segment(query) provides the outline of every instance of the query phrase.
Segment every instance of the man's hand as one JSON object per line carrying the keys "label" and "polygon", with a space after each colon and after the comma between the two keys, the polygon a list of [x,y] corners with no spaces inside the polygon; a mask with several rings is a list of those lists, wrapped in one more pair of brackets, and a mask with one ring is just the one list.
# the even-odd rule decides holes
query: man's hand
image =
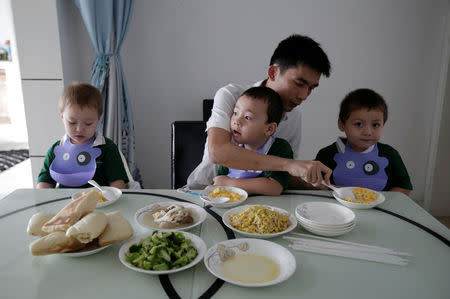
{"label": "man's hand", "polygon": [[318,161],[291,160],[293,161],[290,163],[288,172],[293,176],[299,177],[306,182],[316,187],[320,185],[322,180],[329,184],[330,183],[329,179],[333,171]]}

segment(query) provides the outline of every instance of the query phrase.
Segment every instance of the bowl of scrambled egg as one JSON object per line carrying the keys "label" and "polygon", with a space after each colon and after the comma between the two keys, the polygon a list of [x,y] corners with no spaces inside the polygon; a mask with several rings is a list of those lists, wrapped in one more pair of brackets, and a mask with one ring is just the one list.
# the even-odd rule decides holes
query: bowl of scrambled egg
{"label": "bowl of scrambled egg", "polygon": [[233,208],[223,214],[222,219],[225,225],[234,231],[248,237],[261,238],[270,238],[285,234],[293,230],[297,226],[297,221],[294,215],[283,209],[276,207],[265,205],[246,205]]}
{"label": "bowl of scrambled egg", "polygon": [[359,187],[344,187],[341,189],[349,189],[345,191],[351,192],[351,196],[346,196],[343,198],[337,196],[336,192],[333,192],[333,195],[336,199],[339,202],[343,205],[348,207],[352,209],[368,209],[377,206],[385,201],[385,196],[381,193],[370,189]]}
{"label": "bowl of scrambled egg", "polygon": [[[248,194],[245,190],[236,187],[222,186],[207,186],[201,193],[206,195],[205,197],[201,197],[204,201],[211,205],[215,207],[222,208],[227,208],[234,207],[241,204],[247,200]],[[208,197],[218,198],[219,197],[224,197],[229,198],[229,200],[221,203],[217,202],[212,202]]]}

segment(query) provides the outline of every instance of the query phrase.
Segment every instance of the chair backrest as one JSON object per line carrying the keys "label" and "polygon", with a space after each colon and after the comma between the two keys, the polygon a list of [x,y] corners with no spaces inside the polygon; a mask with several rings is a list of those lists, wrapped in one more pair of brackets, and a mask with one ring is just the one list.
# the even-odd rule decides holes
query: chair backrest
{"label": "chair backrest", "polygon": [[203,121],[207,122],[209,119],[211,115],[212,111],[213,103],[213,99],[204,99],[203,102]]}
{"label": "chair backrest", "polygon": [[187,179],[192,170],[201,162],[207,135],[205,131],[206,127],[206,121],[174,121],[171,126],[171,189],[177,189],[186,185]]}

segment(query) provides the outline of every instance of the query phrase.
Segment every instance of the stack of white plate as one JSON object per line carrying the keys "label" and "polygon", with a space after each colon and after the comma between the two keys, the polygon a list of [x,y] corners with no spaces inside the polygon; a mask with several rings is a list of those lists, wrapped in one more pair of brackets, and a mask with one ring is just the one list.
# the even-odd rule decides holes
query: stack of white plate
{"label": "stack of white plate", "polygon": [[348,208],[338,204],[325,202],[306,202],[296,207],[295,212],[296,218],[303,228],[312,233],[323,236],[338,236],[349,232],[354,229],[355,225],[356,225],[354,212]]}

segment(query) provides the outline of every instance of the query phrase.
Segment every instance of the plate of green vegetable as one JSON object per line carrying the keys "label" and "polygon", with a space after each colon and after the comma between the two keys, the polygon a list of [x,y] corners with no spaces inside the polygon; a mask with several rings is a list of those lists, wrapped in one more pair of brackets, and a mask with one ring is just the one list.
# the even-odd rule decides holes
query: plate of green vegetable
{"label": "plate of green vegetable", "polygon": [[156,275],[169,274],[185,270],[195,265],[202,260],[207,249],[204,241],[199,237],[191,233],[179,231],[177,232],[169,232],[155,231],[150,235],[144,235],[136,237],[123,244],[119,251],[119,258],[123,265],[135,271]]}

